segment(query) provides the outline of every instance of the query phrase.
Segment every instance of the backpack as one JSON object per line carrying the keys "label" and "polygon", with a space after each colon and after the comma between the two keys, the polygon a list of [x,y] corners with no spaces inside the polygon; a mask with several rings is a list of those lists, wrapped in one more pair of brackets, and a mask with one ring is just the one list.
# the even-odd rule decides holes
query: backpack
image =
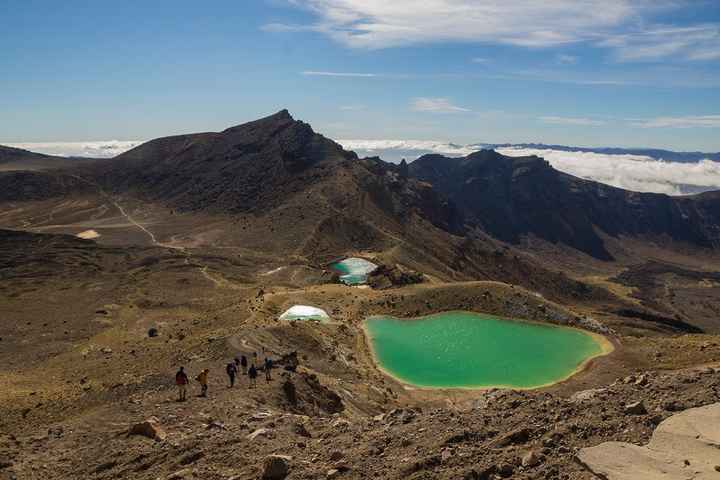
{"label": "backpack", "polygon": [[188,382],[187,375],[183,372],[178,372],[176,375],[176,385],[186,385]]}
{"label": "backpack", "polygon": [[233,375],[235,374],[237,370],[234,364],[232,363],[228,363],[226,367],[226,371],[228,375]]}

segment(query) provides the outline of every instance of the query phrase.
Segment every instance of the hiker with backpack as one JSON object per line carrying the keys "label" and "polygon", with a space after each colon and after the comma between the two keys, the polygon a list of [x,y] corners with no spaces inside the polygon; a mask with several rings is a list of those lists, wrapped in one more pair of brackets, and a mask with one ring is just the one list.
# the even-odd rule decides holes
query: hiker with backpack
{"label": "hiker with backpack", "polygon": [[184,370],[184,367],[181,366],[176,374],[175,378],[175,382],[178,388],[179,396],[178,401],[182,402],[186,401],[187,384],[189,383],[188,377]]}
{"label": "hiker with backpack", "polygon": [[207,397],[208,385],[208,379],[209,369],[204,369],[195,379],[200,383],[201,387],[201,392],[199,396],[202,397]]}
{"label": "hiker with backpack", "polygon": [[264,361],[264,367],[266,382],[270,383],[271,379],[271,371],[273,367],[273,363],[271,359],[267,357],[266,357]]}
{"label": "hiker with backpack", "polygon": [[256,387],[257,377],[258,372],[254,364],[254,362],[250,367],[248,371],[249,383],[249,388],[254,388]]}
{"label": "hiker with backpack", "polygon": [[231,362],[226,365],[226,372],[229,378],[229,385],[228,389],[234,387],[235,379],[237,372],[237,368],[235,364],[236,363]]}
{"label": "hiker with backpack", "polygon": [[247,375],[248,373],[248,361],[246,356],[244,355],[242,355],[240,360],[240,364],[242,369],[242,373],[243,375]]}

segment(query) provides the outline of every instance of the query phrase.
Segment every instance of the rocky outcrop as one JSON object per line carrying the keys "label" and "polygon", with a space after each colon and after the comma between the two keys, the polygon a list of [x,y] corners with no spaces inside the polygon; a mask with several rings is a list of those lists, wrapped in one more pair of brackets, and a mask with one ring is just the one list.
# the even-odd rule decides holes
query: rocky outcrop
{"label": "rocky outcrop", "polygon": [[582,449],[577,456],[578,461],[599,478],[609,480],[652,480],[669,479],[696,480],[715,478],[720,468],[720,402],[706,406],[692,409],[674,415],[661,423],[654,432],[648,445],[643,447],[623,442],[607,442],[594,447]]}
{"label": "rocky outcrop", "polygon": [[373,289],[385,289],[395,287],[420,283],[424,281],[424,277],[422,273],[416,272],[411,270],[405,269],[398,265],[391,265],[381,264],[372,272],[368,275],[367,282]]}
{"label": "rocky outcrop", "polygon": [[163,441],[168,436],[157,419],[152,417],[144,421],[132,425],[128,431],[128,435],[140,435],[154,440]]}

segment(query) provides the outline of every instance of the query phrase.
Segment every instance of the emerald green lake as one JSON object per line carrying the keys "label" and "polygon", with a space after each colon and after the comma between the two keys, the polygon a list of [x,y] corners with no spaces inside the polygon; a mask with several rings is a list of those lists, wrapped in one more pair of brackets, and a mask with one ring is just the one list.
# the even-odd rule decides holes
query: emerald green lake
{"label": "emerald green lake", "polygon": [[402,381],[416,386],[445,388],[460,387],[472,388],[493,387],[533,388],[563,380],[577,370],[584,361],[604,353],[603,346],[594,336],[576,329],[515,321],[468,312],[448,312],[421,318],[406,320],[389,317],[372,317],[366,320],[366,328],[376,359],[385,371]]}

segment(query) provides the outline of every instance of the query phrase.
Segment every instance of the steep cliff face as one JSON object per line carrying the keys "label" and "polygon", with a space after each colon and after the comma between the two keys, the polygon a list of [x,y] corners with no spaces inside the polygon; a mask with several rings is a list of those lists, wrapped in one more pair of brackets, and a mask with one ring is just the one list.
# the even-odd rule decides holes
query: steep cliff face
{"label": "steep cliff face", "polygon": [[720,196],[713,193],[687,197],[670,197],[666,195],[632,192],[577,178],[554,169],[544,160],[536,156],[513,158],[504,156],[490,150],[484,150],[462,158],[449,158],[436,155],[423,156],[410,165],[410,175],[431,184],[456,204],[470,226],[477,227],[502,240],[516,242],[526,235],[533,235],[551,242],[565,244],[601,259],[611,259],[599,232],[612,236],[660,237],[708,248],[716,247],[720,238]]}

